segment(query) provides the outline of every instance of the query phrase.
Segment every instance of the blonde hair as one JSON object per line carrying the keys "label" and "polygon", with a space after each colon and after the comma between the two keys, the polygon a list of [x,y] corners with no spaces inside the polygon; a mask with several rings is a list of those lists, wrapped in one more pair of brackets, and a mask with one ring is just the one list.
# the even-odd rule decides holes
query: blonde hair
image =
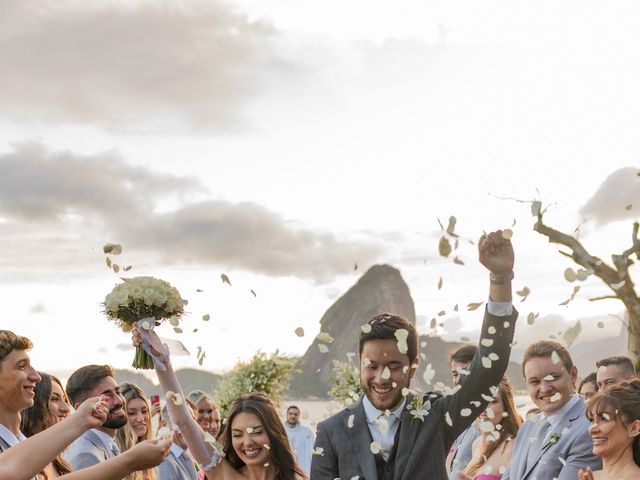
{"label": "blonde hair", "polygon": [[[126,451],[138,443],[138,438],[128,422],[125,425],[117,430],[115,440],[121,452]],[[132,399],[141,399],[145,404],[150,413],[148,400],[143,390],[133,383],[124,383],[120,385],[122,395],[125,399],[125,410]],[[149,469],[133,472],[126,477],[126,480],[157,480],[156,468]],[[150,421],[145,436],[141,441],[153,439],[153,434]],[[149,420],[151,417],[149,412]]]}

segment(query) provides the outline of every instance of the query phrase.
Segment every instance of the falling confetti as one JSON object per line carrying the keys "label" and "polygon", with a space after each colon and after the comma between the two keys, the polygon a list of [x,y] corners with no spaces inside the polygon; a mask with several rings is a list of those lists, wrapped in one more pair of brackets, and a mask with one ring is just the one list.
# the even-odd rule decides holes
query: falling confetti
{"label": "falling confetti", "polygon": [[370,449],[373,454],[378,454],[382,450],[382,446],[379,442],[375,441],[370,444]]}
{"label": "falling confetti", "polygon": [[251,294],[255,297],[257,297],[257,296],[256,292],[252,289],[250,290]]}
{"label": "falling confetti", "polygon": [[229,278],[226,274],[222,273],[221,276],[221,278],[222,282],[227,284],[231,286],[231,283]]}
{"label": "falling confetti", "polygon": [[324,344],[318,344],[318,348],[321,353],[327,353],[329,352],[329,348]]}
{"label": "falling confetti", "polygon": [[443,280],[442,276],[440,276],[437,286],[438,290],[442,289],[443,284]]}
{"label": "falling confetti", "polygon": [[348,428],[353,428],[354,425],[355,415],[353,415],[353,414],[349,416],[347,424],[348,426]]}
{"label": "falling confetti", "polygon": [[122,246],[119,244],[114,244],[108,243],[103,246],[103,252],[106,254],[116,255],[120,255],[122,252]]}
{"label": "falling confetti", "polygon": [[295,334],[299,337],[303,337],[305,334],[304,329],[301,327],[299,327],[295,329]]}
{"label": "falling confetti", "polygon": [[571,282],[575,282],[577,279],[577,273],[571,268],[567,268],[564,272],[564,277],[566,281]]}
{"label": "falling confetti", "polygon": [[181,395],[172,391],[167,391],[165,395],[165,399],[175,404],[176,405],[181,405],[183,402]]}
{"label": "falling confetti", "polygon": [[511,239],[513,236],[513,231],[510,229],[506,229],[502,231],[502,237],[507,240]]}
{"label": "falling confetti", "polygon": [[385,367],[381,375],[381,378],[386,380],[390,378],[391,374],[391,373],[388,367]]}
{"label": "falling confetti", "polygon": [[322,332],[320,333],[319,333],[317,337],[316,337],[319,341],[327,343],[332,343],[334,340],[334,338],[330,335],[328,333]]}
{"label": "falling confetti", "polygon": [[209,321],[210,319],[210,315],[208,314],[206,314],[202,316],[202,320],[205,321]]}
{"label": "falling confetti", "polygon": [[557,364],[561,362],[561,360],[557,352],[554,350],[551,355],[551,359],[554,364]]}
{"label": "falling confetti", "polygon": [[363,324],[361,327],[361,331],[366,334],[370,333],[372,328],[370,324]]}
{"label": "falling confetti", "polygon": [[559,306],[565,306],[567,305],[573,300],[580,289],[580,286],[575,286],[573,291],[570,297],[565,301],[559,304]]}
{"label": "falling confetti", "polygon": [[485,303],[483,302],[480,302],[476,303],[469,303],[467,306],[467,310],[469,311],[473,311],[477,309],[482,305]]}
{"label": "falling confetti", "polygon": [[397,340],[397,345],[398,351],[402,354],[407,354],[408,349],[407,340],[409,334],[408,330],[404,329],[397,329],[394,334]]}
{"label": "falling confetti", "polygon": [[439,243],[439,254],[443,257],[447,257],[451,254],[452,250],[451,244],[447,238],[443,236],[440,240]]}

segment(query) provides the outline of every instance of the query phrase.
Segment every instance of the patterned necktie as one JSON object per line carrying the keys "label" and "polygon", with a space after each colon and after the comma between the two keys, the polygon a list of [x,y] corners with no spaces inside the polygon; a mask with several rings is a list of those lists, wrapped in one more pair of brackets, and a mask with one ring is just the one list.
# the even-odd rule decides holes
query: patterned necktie
{"label": "patterned necktie", "polygon": [[188,473],[189,477],[194,480],[198,479],[197,473],[195,470],[195,465],[192,458],[187,451],[185,451],[180,455],[179,460],[183,467]]}
{"label": "patterned necktie", "polygon": [[528,454],[527,459],[527,468],[531,467],[538,458],[542,448],[543,442],[547,432],[551,425],[546,418],[543,417],[539,420],[540,424],[536,432],[535,437],[531,439],[531,443]]}
{"label": "patterned necktie", "polygon": [[111,446],[111,451],[114,457],[120,454],[120,451],[116,443],[112,441]]}

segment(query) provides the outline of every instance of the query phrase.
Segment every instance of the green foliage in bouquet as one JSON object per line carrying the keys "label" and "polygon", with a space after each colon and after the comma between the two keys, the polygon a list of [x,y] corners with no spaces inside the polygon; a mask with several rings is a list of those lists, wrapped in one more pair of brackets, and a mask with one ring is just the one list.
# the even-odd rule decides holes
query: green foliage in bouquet
{"label": "green foliage in bouquet", "polygon": [[268,396],[277,407],[281,400],[283,391],[288,388],[290,377],[294,367],[294,361],[277,350],[270,355],[259,351],[247,362],[238,362],[232,371],[223,378],[216,391],[216,398],[224,416],[225,416],[233,401],[242,394],[253,392],[259,392]]}
{"label": "green foliage in bouquet", "polygon": [[346,405],[350,404],[357,400],[363,392],[360,381],[360,377],[358,369],[352,363],[335,360],[333,362],[331,383],[332,387],[328,393],[334,399]]}
{"label": "green foliage in bouquet", "polygon": [[[167,282],[153,277],[140,276],[128,279],[124,279],[124,283],[117,284],[105,298],[104,304],[106,316],[117,324],[124,332],[132,331],[137,321],[148,319],[154,323],[171,318],[178,318],[183,315],[186,302],[181,297],[178,291]],[[140,369],[153,369],[153,364],[151,356],[145,352],[142,347],[137,347],[133,367]]]}

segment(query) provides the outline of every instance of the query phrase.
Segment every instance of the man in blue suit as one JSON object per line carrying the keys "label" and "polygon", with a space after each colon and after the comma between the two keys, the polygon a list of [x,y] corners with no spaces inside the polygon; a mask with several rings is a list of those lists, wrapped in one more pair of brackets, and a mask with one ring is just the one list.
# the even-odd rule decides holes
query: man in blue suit
{"label": "man in blue suit", "polygon": [[540,411],[521,426],[516,438],[511,461],[501,480],[575,480],[578,476],[578,471],[589,466],[595,471],[601,469],[601,459],[592,453],[592,442],[588,433],[589,423],[585,415],[585,402],[575,391],[575,383],[578,373],[566,348],[557,342],[549,341],[539,341],[527,347],[523,357],[523,372],[531,399]]}
{"label": "man in blue suit", "polygon": [[124,410],[125,401],[115,380],[114,369],[108,365],[88,365],[77,370],[71,375],[67,383],[66,392],[75,409],[89,397],[101,396],[108,400],[109,413],[105,422],[101,427],[89,430],[72,443],[65,457],[75,471],[92,466],[107,460],[119,454],[118,448],[114,441],[116,430],[127,423],[127,416]]}

